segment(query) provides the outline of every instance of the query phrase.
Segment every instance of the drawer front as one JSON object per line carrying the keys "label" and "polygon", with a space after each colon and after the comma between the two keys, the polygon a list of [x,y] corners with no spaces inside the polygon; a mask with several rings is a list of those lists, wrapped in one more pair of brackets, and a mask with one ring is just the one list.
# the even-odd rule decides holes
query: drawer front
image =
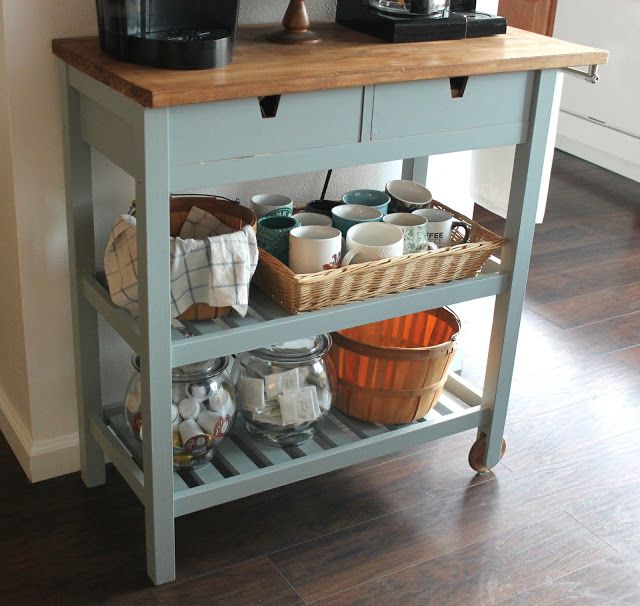
{"label": "drawer front", "polygon": [[[358,142],[361,134],[362,101],[363,89],[359,87],[342,89],[289,94],[263,99],[263,107],[257,97],[197,105],[181,106],[171,109],[170,128],[172,148],[172,164],[180,165],[251,156]],[[263,118],[263,113],[273,116]]]}
{"label": "drawer front", "polygon": [[443,79],[379,85],[375,86],[372,131],[372,140],[378,140],[523,122],[529,119],[533,74],[528,72],[469,76],[463,90],[455,94],[452,89],[460,86],[460,79],[453,81],[447,78]]}

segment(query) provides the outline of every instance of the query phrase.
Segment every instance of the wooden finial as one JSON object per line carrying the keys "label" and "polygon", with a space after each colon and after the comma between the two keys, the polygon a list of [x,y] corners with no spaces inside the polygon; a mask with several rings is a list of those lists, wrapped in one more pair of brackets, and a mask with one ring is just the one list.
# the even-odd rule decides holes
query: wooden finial
{"label": "wooden finial", "polygon": [[319,42],[321,38],[318,34],[309,29],[310,23],[304,0],[290,0],[288,7],[284,15],[282,22],[284,29],[269,35],[269,40],[280,43],[291,44],[306,44]]}

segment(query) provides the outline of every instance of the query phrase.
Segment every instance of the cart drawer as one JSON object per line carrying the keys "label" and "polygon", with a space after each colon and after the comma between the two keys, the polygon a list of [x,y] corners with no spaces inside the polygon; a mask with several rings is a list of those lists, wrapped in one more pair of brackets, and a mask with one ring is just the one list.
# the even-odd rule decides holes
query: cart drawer
{"label": "cart drawer", "polygon": [[529,119],[530,99],[533,82],[533,74],[525,72],[472,76],[467,78],[427,80],[396,84],[375,85],[372,131],[372,140],[396,138],[400,137],[524,122]]}
{"label": "cart drawer", "polygon": [[261,98],[249,98],[198,105],[188,105],[171,109],[170,126],[173,164],[178,165],[328,146],[358,142],[360,138],[363,88],[357,87],[344,89],[287,94]]}

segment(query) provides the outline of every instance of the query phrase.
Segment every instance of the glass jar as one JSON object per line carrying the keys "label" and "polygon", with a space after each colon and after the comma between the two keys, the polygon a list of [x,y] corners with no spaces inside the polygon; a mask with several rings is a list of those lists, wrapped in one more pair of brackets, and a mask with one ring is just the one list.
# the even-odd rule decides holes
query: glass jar
{"label": "glass jar", "polygon": [[239,407],[246,422],[248,432],[255,437],[283,446],[298,445],[314,437],[316,422],[329,411],[334,399],[336,382],[334,364],[326,355],[331,345],[330,335],[323,334],[316,337],[302,339],[238,354],[237,358],[238,368],[236,386]]}
{"label": "glass jar", "polygon": [[[228,374],[229,357],[224,357],[172,369],[171,413],[173,440],[173,469],[193,469],[209,462],[215,454],[215,446],[231,431],[236,413],[235,393]],[[127,423],[137,440],[144,441],[144,421],[141,409],[141,385],[139,357],[134,355],[131,362],[136,372],[131,379],[126,392],[124,404],[124,412]]]}

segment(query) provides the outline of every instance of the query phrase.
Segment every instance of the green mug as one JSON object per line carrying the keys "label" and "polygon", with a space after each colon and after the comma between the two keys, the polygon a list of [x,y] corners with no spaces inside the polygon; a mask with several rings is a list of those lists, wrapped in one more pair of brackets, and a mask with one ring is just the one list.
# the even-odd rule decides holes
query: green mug
{"label": "green mug", "polygon": [[258,246],[275,257],[287,266],[289,258],[289,234],[292,229],[300,226],[300,222],[292,216],[267,216],[259,219],[257,227],[257,238]]}

